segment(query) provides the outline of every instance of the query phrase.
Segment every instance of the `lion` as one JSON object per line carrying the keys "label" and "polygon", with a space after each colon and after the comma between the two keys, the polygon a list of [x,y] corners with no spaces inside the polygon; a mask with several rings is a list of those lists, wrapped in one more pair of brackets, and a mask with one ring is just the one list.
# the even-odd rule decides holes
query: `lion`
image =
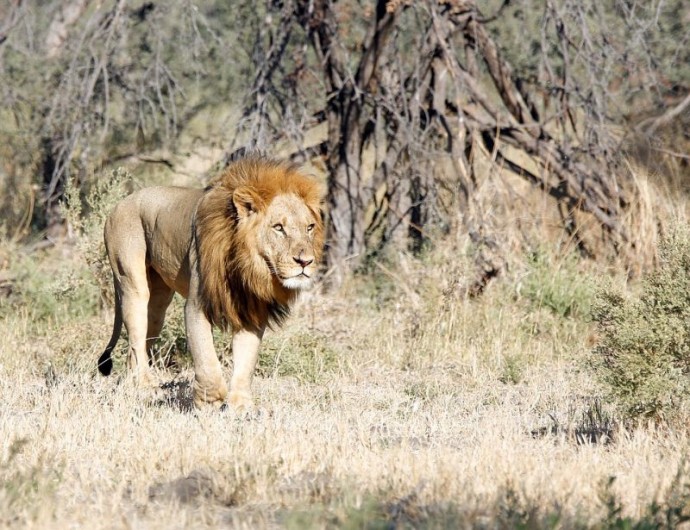
{"label": "lion", "polygon": [[[112,336],[98,362],[100,374],[109,375],[113,367],[111,353],[118,341],[123,322],[130,337],[126,368],[139,386],[154,384],[149,362],[151,349],[163,326],[166,311],[176,291],[186,299],[184,311],[187,341],[194,363],[194,403],[198,407],[208,404],[220,406],[226,401],[239,412],[253,409],[251,382],[265,328],[283,323],[299,292],[312,286],[323,251],[324,231],[322,218],[323,188],[314,178],[303,173],[295,165],[262,157],[250,157],[232,163],[205,189],[162,187],[145,188],[128,196],[115,206],[105,223],[104,236],[115,287],[115,315]],[[233,370],[229,394],[213,344],[212,331],[213,325],[223,330],[232,329]]]}

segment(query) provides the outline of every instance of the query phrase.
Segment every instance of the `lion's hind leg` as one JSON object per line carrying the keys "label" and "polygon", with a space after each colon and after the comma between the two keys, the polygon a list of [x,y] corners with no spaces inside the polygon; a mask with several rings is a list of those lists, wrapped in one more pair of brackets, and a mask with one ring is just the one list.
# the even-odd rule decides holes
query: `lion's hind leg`
{"label": "lion's hind leg", "polygon": [[147,311],[148,315],[146,343],[146,348],[150,359],[152,360],[153,347],[160,335],[164,323],[166,312],[174,296],[174,290],[169,287],[155,270],[149,267],[148,274],[149,298]]}
{"label": "lion's hind leg", "polygon": [[123,282],[122,302],[123,320],[128,333],[129,341],[129,350],[127,362],[128,370],[139,385],[148,386],[152,381],[146,348],[147,328],[148,319],[147,312],[149,297],[148,287],[144,278],[143,286],[140,282]]}
{"label": "lion's hind leg", "polygon": [[148,326],[148,305],[150,297],[146,260],[146,245],[143,233],[137,235],[135,226],[127,232],[126,240],[122,234],[116,233],[109,239],[106,232],[106,244],[112,268],[117,292],[119,296],[122,320],[128,333],[129,345],[127,360],[128,374],[133,377],[138,386],[151,386],[154,382],[149,366],[146,345]]}

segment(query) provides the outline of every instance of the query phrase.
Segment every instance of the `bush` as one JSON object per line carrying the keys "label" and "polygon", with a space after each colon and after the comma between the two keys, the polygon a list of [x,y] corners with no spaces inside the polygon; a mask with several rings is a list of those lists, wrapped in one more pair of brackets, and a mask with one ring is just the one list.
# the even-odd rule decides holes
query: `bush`
{"label": "bush", "polygon": [[578,256],[570,254],[557,263],[546,251],[538,250],[529,255],[528,266],[528,272],[523,282],[523,294],[538,308],[546,308],[561,317],[583,317],[589,314],[593,292],[593,283],[588,275],[578,269]]}
{"label": "bush", "polygon": [[278,376],[282,377],[291,376],[308,383],[321,383],[327,380],[330,375],[341,370],[340,360],[336,352],[328,346],[329,341],[323,336],[313,332],[297,332],[282,338],[272,337],[265,341],[261,349],[257,373],[263,377]]}
{"label": "bush", "polygon": [[79,188],[70,180],[66,190],[66,203],[65,216],[79,235],[78,248],[103,295],[112,292],[112,273],[106,253],[103,235],[104,225],[108,215],[116,204],[126,196],[131,189],[133,180],[132,176],[126,169],[118,168],[95,180],[90,190],[85,196],[81,196]]}
{"label": "bush", "polygon": [[76,254],[65,261],[66,256],[62,255],[59,267],[52,263],[50,258],[64,253],[67,247],[38,251],[16,248],[6,242],[7,249],[1,249],[9,256],[5,259],[9,277],[13,280],[8,297],[0,297],[0,316],[6,316],[22,309],[30,315],[33,323],[39,324],[47,321],[64,322],[74,317],[81,317],[97,314],[104,296],[112,306],[112,277],[103,239],[103,227],[110,210],[126,194],[132,176],[124,170],[118,169],[96,180],[88,193],[84,197],[76,187],[68,184],[63,212],[76,236]]}
{"label": "bush", "polygon": [[644,279],[641,294],[638,298],[627,298],[610,287],[597,294],[593,310],[593,317],[598,326],[600,342],[594,349],[593,364],[608,393],[613,399],[626,420],[636,420],[647,418],[664,421],[673,421],[684,417],[690,403],[690,233],[685,229],[678,229],[661,243],[659,268]]}

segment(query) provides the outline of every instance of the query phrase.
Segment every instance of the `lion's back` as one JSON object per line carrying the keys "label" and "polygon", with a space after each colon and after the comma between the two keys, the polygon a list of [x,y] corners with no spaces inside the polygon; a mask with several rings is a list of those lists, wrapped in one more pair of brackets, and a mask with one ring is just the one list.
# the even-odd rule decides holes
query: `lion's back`
{"label": "lion's back", "polygon": [[158,272],[169,285],[179,291],[186,291],[186,282],[179,276],[188,276],[187,258],[191,239],[192,223],[197,204],[204,190],[178,187],[149,187],[138,191],[126,197],[116,205],[106,220],[104,235],[111,262],[144,260]]}

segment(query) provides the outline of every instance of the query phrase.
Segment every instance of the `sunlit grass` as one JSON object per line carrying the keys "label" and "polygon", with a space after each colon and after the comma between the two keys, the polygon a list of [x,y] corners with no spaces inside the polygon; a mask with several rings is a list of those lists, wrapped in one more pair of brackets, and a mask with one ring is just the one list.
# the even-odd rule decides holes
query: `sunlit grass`
{"label": "sunlit grass", "polygon": [[[94,364],[111,331],[107,313],[93,307],[90,296],[76,297],[89,309],[46,318],[43,306],[34,307],[31,283],[17,285],[16,293],[5,301],[0,348],[0,524],[14,526],[111,528],[132,526],[152,528],[213,527],[220,525],[354,528],[503,526],[571,527],[648,520],[653,503],[682,511],[686,433],[640,429],[589,439],[583,428],[597,429],[611,409],[606,403],[597,405],[598,386],[583,362],[591,329],[583,311],[557,311],[538,296],[517,288],[524,270],[500,280],[480,299],[466,300],[446,290],[424,288],[425,261],[410,261],[395,273],[411,281],[405,289],[389,283],[383,296],[371,278],[356,278],[337,293],[309,292],[283,329],[268,333],[254,386],[260,413],[250,420],[236,418],[231,411],[190,411],[182,405],[193,373],[184,346],[180,304],[175,303],[160,347],[176,349],[177,365],[157,371],[162,382],[170,382],[165,399],[149,399],[120,378],[125,368],[118,362],[114,378],[98,377]],[[565,267],[557,273],[563,286],[588,281],[579,271]],[[231,370],[228,337],[217,336],[228,378]],[[43,258],[52,264],[75,263],[56,252]],[[30,276],[40,285],[41,266]]]}

